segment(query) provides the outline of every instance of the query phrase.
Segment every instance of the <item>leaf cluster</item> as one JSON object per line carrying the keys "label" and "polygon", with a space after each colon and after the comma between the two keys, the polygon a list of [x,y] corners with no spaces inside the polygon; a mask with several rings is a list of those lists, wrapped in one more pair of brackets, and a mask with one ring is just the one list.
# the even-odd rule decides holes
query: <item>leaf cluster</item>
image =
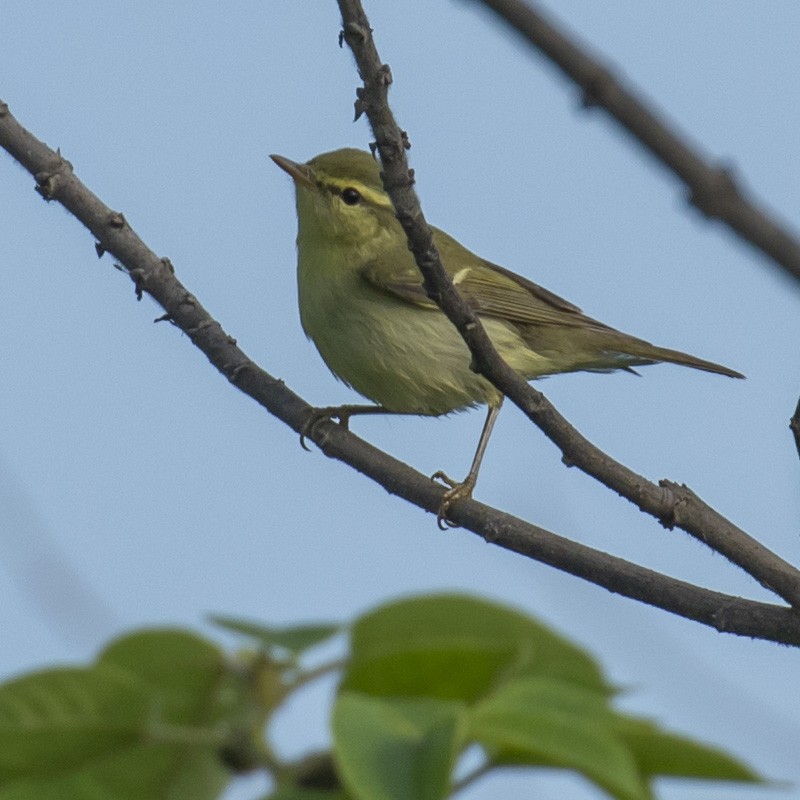
{"label": "leaf cluster", "polygon": [[[653,779],[662,776],[757,782],[759,778],[740,762],[713,748],[665,731],[652,722],[623,714],[613,707],[614,692],[593,657],[539,622],[512,609],[464,595],[434,595],[396,601],[362,615],[350,626],[348,658],[307,667],[307,653],[342,630],[336,623],[279,628],[223,617],[213,617],[214,624],[245,638],[250,648],[233,655],[192,633],[179,630],[138,630],[111,643],[89,667],[52,669],[24,676],[0,686],[0,800],[83,800],[100,797],[116,800],[214,800],[237,773],[261,770],[270,775],[275,787],[268,800],[437,800],[451,796],[491,770],[509,768],[557,768],[575,771],[618,800],[648,800],[653,797]],[[332,714],[332,750],[289,762],[277,758],[269,743],[270,718],[288,697],[319,676],[334,672],[341,674]]]}

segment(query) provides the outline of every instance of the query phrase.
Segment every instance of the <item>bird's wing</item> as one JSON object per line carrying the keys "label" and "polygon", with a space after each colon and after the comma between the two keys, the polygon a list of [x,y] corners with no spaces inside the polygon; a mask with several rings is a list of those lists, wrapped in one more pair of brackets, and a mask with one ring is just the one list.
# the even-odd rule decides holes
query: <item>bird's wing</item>
{"label": "bird's wing", "polygon": [[[434,228],[434,236],[445,267],[458,291],[477,314],[523,324],[606,328],[606,326],[584,315],[579,308],[540,286],[504,268],[479,258],[445,234]],[[410,303],[429,308],[436,308],[435,304],[426,294],[422,284],[422,277],[403,242],[403,253],[392,254],[394,258],[366,263],[360,270],[361,276],[372,285]]]}

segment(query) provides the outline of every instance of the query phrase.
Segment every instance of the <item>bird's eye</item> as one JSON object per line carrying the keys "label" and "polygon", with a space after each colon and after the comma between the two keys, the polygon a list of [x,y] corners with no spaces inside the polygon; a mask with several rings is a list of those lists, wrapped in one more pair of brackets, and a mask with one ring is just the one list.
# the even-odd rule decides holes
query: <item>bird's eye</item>
{"label": "bird's eye", "polygon": [[352,206],[357,204],[361,201],[361,196],[359,192],[353,188],[345,188],[341,193],[341,197],[345,204]]}

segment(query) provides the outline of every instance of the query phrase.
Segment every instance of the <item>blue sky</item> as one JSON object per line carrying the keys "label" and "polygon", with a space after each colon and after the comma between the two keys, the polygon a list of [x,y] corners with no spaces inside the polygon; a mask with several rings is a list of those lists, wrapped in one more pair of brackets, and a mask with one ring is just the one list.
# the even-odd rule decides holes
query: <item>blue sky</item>
{"label": "blue sky", "polygon": [[[351,616],[396,595],[445,589],[467,590],[525,608],[591,649],[627,692],[622,704],[686,734],[723,745],[772,778],[800,781],[796,650],[726,636],[624,599],[488,545],[465,531],[438,532],[434,520],[320,454],[301,451],[295,435],[226,383],[176,329],[151,322],[161,312],[148,298],[137,304],[130,280],[94,255],[91,238],[73,218],[34,194],[32,180],[7,157],[0,158],[0,231],[5,267],[0,273],[0,553],[4,641],[0,679],[53,663],[87,661],[111,635],[140,625],[181,624],[212,633],[202,620],[207,611],[287,623]],[[390,102],[413,144],[410,157],[426,217],[483,256],[531,278],[621,330],[725,364],[748,375],[744,383],[667,365],[642,369],[643,376],[562,375],[539,386],[589,439],[647,477],[679,480],[780,555],[800,565],[800,467],[787,424],[800,392],[800,292],[769,261],[688,207],[679,184],[600,112],[584,112],[575,89],[473,2],[367,2],[379,50],[394,72]],[[296,311],[293,195],[289,179],[266,157],[274,151],[299,161],[341,146],[365,146],[372,138],[365,121],[351,122],[357,75],[348,51],[339,48],[336,3],[53,3],[9,0],[1,8],[0,94],[25,127],[67,156],[84,183],[126,218],[154,251],[171,258],[179,276],[255,360],[311,402],[325,406],[357,399],[331,376],[301,331]],[[558,16],[662,109],[704,153],[731,163],[753,191],[784,218],[797,220],[800,197],[796,150],[799,5],[782,0],[757,13],[750,2],[562,2]],[[711,588],[769,601],[772,596],[682,532],[668,531],[579,472],[564,468],[554,447],[510,405],[502,411],[475,497],[582,542]],[[367,418],[353,422],[355,431],[424,472],[465,473],[482,423],[482,411],[439,420]],[[474,800],[529,792],[578,800],[598,796],[582,782],[558,775],[489,778],[464,796]],[[278,720],[287,753],[324,743],[323,687]],[[663,784],[664,799],[800,797],[800,790]],[[231,798],[253,796],[253,785],[232,791]]]}

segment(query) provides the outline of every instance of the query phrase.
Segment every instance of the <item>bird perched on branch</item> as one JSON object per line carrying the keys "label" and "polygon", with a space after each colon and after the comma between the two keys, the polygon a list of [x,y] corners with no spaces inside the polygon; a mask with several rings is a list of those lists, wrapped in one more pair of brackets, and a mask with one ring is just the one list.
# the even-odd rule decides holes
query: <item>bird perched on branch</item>
{"label": "bird perched on branch", "polygon": [[[488,413],[470,471],[464,481],[455,481],[440,472],[433,475],[447,485],[438,516],[441,527],[453,502],[472,495],[485,448],[503,399],[498,389],[471,368],[471,354],[457,330],[425,292],[419,272],[389,198],[383,188],[378,163],[369,153],[354,149],[343,149],[320,155],[303,164],[273,154],[272,160],[293,178],[296,190],[299,306],[302,325],[333,374],[377,405],[322,408],[315,417],[336,418],[346,425],[352,415],[382,413],[436,416],[487,403]],[[513,369],[529,380],[558,373],[578,371],[611,372],[666,361],[739,379],[743,375],[726,367],[622,333],[583,314],[579,308],[529,280],[477,256],[443,231],[431,228],[443,265],[460,294],[477,314],[496,350]]]}

